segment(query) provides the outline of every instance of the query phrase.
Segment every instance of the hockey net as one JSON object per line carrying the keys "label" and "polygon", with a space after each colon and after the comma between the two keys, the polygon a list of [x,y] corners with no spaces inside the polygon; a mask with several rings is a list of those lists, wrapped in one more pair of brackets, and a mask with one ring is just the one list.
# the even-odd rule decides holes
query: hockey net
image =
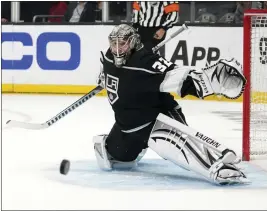
{"label": "hockey net", "polygon": [[248,81],[243,97],[243,160],[267,159],[267,10],[249,10],[244,13],[244,44],[243,48],[244,54],[243,63],[244,73]]}

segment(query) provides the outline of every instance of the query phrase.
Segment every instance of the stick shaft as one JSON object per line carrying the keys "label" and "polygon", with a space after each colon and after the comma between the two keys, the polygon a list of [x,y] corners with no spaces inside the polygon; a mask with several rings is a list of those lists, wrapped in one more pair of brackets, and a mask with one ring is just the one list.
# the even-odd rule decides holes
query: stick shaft
{"label": "stick shaft", "polygon": [[98,93],[104,89],[100,86],[97,86],[92,90],[81,98],[76,101],[72,104],[56,115],[49,120],[44,123],[30,123],[13,120],[9,120],[6,124],[10,125],[8,126],[18,127],[26,129],[30,129],[35,130],[44,129],[49,127],[55,123],[59,120],[66,116],[71,112],[76,109]]}
{"label": "stick shaft", "polygon": [[152,49],[154,53],[156,51],[163,46],[172,39],[184,31],[188,29],[188,28],[184,23],[181,28],[180,28],[169,37],[168,39],[164,40]]}
{"label": "stick shaft", "polygon": [[88,93],[82,97],[66,108],[62,111],[46,122],[49,126],[53,124],[60,119],[64,117],[84,103],[97,94],[104,89],[100,86],[98,86],[96,87]]}

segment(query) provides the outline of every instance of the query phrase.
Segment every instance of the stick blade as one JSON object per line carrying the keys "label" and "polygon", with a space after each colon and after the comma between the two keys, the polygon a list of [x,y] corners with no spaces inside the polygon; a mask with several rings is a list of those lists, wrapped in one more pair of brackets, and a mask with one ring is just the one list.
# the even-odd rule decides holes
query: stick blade
{"label": "stick blade", "polygon": [[37,130],[44,129],[49,127],[49,125],[45,123],[46,124],[40,124],[30,123],[24,122],[13,120],[8,120],[6,123],[6,125],[14,127],[22,128],[26,129]]}

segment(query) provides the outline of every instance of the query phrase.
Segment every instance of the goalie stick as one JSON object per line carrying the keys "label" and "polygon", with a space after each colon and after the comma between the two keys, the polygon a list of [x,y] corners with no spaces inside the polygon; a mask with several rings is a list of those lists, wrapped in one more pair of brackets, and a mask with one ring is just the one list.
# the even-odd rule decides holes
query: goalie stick
{"label": "goalie stick", "polygon": [[32,123],[24,122],[13,120],[8,120],[6,124],[10,125],[8,126],[18,127],[26,129],[31,129],[35,130],[44,129],[49,127],[56,122],[67,115],[74,110],[84,103],[95,95],[99,93],[99,92],[104,89],[100,86],[95,87],[95,88],[72,104],[59,113],[49,120],[44,123],[39,124],[37,123]]}
{"label": "goalie stick", "polygon": [[[26,129],[30,129],[35,130],[44,129],[49,127],[58,121],[83,104],[95,95],[104,89],[100,86],[95,87],[95,88],[85,95],[56,115],[49,120],[43,123],[31,123],[14,120],[9,120],[5,123],[9,126],[17,127]],[[169,41],[185,30],[189,29],[188,28],[184,23],[181,28],[180,28],[175,32],[167,39],[163,41],[153,48],[153,52],[157,51],[157,50],[163,46]]]}

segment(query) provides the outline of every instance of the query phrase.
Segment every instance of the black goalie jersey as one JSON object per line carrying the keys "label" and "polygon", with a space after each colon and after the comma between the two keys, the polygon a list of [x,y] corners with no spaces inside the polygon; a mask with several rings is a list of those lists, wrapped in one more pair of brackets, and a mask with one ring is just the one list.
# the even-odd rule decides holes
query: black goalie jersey
{"label": "black goalie jersey", "polygon": [[143,48],[140,50],[133,53],[127,61],[126,65],[120,68],[116,67],[113,63],[113,56],[109,49],[104,56],[103,53],[101,61],[103,65],[103,72],[105,76],[105,87],[107,91],[109,101],[115,113],[116,123],[120,126],[121,130],[133,130],[152,121],[154,121],[159,113],[165,113],[169,110],[173,109],[177,104],[173,97],[168,93],[161,92],[161,87],[166,76],[166,73],[174,68],[174,64],[155,54],[148,52]]}

